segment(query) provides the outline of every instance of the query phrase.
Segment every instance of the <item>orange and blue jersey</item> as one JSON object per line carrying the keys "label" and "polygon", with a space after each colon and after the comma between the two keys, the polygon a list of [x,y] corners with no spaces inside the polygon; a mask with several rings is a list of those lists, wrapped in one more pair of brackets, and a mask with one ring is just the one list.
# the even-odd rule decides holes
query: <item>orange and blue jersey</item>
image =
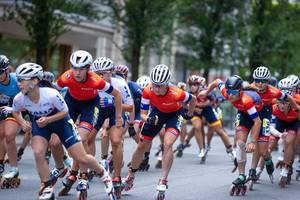
{"label": "orange and blue jersey", "polygon": [[160,96],[156,95],[152,89],[151,85],[150,85],[143,89],[141,104],[141,109],[145,110],[149,110],[150,106],[150,105],[156,108],[161,112],[166,113],[171,113],[177,111],[182,108],[182,103],[186,103],[190,101],[192,99],[192,95],[191,94],[180,89],[175,86],[171,85],[170,84],[167,92],[164,96]]}
{"label": "orange and blue jersey", "polygon": [[101,90],[107,92],[105,93],[110,93],[113,91],[113,87],[107,82],[105,81],[99,76],[96,73],[89,71],[85,82],[80,82],[76,81],[73,74],[71,70],[66,71],[63,75],[61,75],[57,81],[57,86],[61,88],[68,87],[68,91],[73,98],[80,101],[85,100],[89,100],[94,98],[98,96],[98,90]]}
{"label": "orange and blue jersey", "polygon": [[[260,97],[255,91],[247,90],[245,91],[241,91],[240,94],[240,99],[234,102],[231,102],[233,106],[237,108],[238,110],[247,114],[253,119],[257,118],[259,116],[258,113],[263,107],[262,101]],[[224,97],[224,98],[228,100],[228,97],[227,90],[225,87],[224,83],[221,81],[218,85],[219,90],[220,88],[221,93]]]}
{"label": "orange and blue jersey", "polygon": [[[287,94],[283,93],[282,91],[275,87],[268,85],[266,91],[262,93],[258,92],[257,92],[261,98],[264,105],[264,106],[268,106],[272,104],[273,99],[277,99],[286,100],[287,98]],[[255,87],[255,84],[253,83],[252,82],[251,86]]]}

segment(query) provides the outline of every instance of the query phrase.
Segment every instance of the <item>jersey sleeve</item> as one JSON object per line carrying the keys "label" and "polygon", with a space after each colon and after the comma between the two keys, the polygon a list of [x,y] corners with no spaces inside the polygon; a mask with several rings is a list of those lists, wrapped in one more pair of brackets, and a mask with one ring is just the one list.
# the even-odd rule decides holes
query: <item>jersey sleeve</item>
{"label": "jersey sleeve", "polygon": [[178,100],[178,101],[186,103],[190,102],[192,98],[192,94],[184,91],[180,89],[180,94]]}
{"label": "jersey sleeve", "polygon": [[67,86],[66,83],[68,79],[70,76],[69,71],[67,71],[61,75],[57,80],[56,85],[55,83],[56,88],[60,90],[65,87]]}
{"label": "jersey sleeve", "polygon": [[253,100],[251,97],[247,96],[243,96],[242,99],[242,104],[244,104],[245,108],[251,119],[254,119],[258,117],[258,113]]}
{"label": "jersey sleeve", "polygon": [[68,112],[68,108],[66,103],[63,98],[59,92],[53,89],[52,90],[51,92],[53,92],[52,97],[52,99],[51,99],[54,106],[58,111],[63,112]]}
{"label": "jersey sleeve", "polygon": [[141,103],[141,109],[145,110],[149,110],[150,104],[150,96],[149,92],[150,92],[148,87],[144,89],[142,94]]}
{"label": "jersey sleeve", "polygon": [[13,106],[12,107],[13,111],[18,112],[20,112],[24,110],[23,104],[24,100],[24,95],[23,97],[22,93],[18,93],[20,94],[17,94],[13,100],[13,104],[12,104]]}
{"label": "jersey sleeve", "polygon": [[97,88],[98,89],[105,92],[109,94],[113,91],[114,87],[112,85],[101,78],[98,83]]}
{"label": "jersey sleeve", "polygon": [[227,88],[226,90],[225,85],[223,81],[219,81],[218,86],[219,90],[220,90],[223,97],[227,99],[228,95],[227,94]]}

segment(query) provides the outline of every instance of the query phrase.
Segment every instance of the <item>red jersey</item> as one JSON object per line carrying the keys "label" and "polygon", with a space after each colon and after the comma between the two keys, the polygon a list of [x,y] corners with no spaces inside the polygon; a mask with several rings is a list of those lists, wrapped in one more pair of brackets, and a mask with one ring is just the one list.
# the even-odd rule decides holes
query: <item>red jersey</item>
{"label": "red jersey", "polygon": [[84,82],[77,82],[75,79],[71,70],[68,70],[58,78],[57,83],[57,84],[60,88],[67,87],[70,94],[74,99],[79,100],[89,100],[94,98],[98,96],[98,90],[102,90],[108,93],[112,92],[113,88],[109,83],[105,81],[99,76],[95,73],[90,71],[88,72],[86,81]]}
{"label": "red jersey", "polygon": [[[273,99],[278,99],[285,100],[287,97],[287,95],[279,90],[278,88],[268,85],[266,91],[263,93],[257,92],[257,93],[261,98],[264,105],[267,106],[271,104],[272,104]],[[253,83],[250,85],[255,88],[256,88],[255,84]]]}
{"label": "red jersey", "polygon": [[300,105],[300,94],[295,94],[293,97],[297,104]]}
{"label": "red jersey", "polygon": [[[249,114],[252,119],[258,117],[258,113],[263,107],[263,105],[260,96],[254,91],[249,91],[241,91],[240,94],[240,99],[234,102],[231,102],[231,104],[239,110],[245,113]],[[218,86],[221,91],[221,93],[224,97],[224,98],[228,100],[228,96],[227,91],[223,82],[219,82]]]}
{"label": "red jersey", "polygon": [[287,114],[284,113],[279,110],[278,105],[279,104],[274,104],[273,107],[273,112],[272,114],[278,118],[283,121],[290,122],[294,121],[298,119],[298,114],[292,109],[289,110]]}
{"label": "red jersey", "polygon": [[192,97],[193,96],[189,93],[184,91],[172,85],[169,86],[167,93],[163,96],[157,96],[153,91],[151,85],[150,85],[143,89],[141,104],[141,109],[145,110],[149,110],[149,105],[150,105],[156,108],[160,111],[164,113],[169,113],[174,112],[182,108],[182,103],[186,103],[190,101]]}

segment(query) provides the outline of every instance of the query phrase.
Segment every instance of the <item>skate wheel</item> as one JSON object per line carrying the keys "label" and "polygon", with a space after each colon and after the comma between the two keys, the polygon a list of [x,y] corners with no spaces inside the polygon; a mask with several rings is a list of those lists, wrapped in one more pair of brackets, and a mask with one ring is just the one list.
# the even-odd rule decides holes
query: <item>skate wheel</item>
{"label": "skate wheel", "polygon": [[59,196],[67,196],[71,188],[63,187],[60,191],[58,195]]}
{"label": "skate wheel", "polygon": [[78,195],[77,200],[87,200],[87,191],[82,191],[78,192]]}
{"label": "skate wheel", "polygon": [[241,190],[242,189],[238,187],[236,190],[236,194],[235,192],[236,196],[239,196]]}
{"label": "skate wheel", "polygon": [[249,190],[252,191],[253,190],[253,186],[254,182],[253,180],[250,180],[249,185]]}
{"label": "skate wheel", "polygon": [[241,195],[244,196],[245,195],[247,190],[247,186],[243,187],[241,191]]}

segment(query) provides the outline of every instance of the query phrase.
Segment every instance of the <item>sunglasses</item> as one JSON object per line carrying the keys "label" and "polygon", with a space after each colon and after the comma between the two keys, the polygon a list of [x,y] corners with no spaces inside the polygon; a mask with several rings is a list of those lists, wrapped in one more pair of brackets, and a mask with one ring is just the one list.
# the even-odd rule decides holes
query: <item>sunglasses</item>
{"label": "sunglasses", "polygon": [[73,69],[76,70],[85,70],[89,68],[87,67],[76,67],[72,66]]}
{"label": "sunglasses", "polygon": [[101,71],[97,72],[98,75],[102,75],[102,76],[106,74],[110,74],[112,72],[110,71]]}
{"label": "sunglasses", "polygon": [[239,90],[235,90],[227,89],[227,94],[230,95],[230,94],[234,95],[238,95],[239,94]]}
{"label": "sunglasses", "polygon": [[257,83],[267,83],[270,81],[267,79],[254,79],[254,82]]}
{"label": "sunglasses", "polygon": [[17,82],[28,81],[26,80],[31,80],[33,78],[25,77],[17,77]]}
{"label": "sunglasses", "polygon": [[0,74],[1,76],[4,72],[5,74],[6,69],[0,69]]}

